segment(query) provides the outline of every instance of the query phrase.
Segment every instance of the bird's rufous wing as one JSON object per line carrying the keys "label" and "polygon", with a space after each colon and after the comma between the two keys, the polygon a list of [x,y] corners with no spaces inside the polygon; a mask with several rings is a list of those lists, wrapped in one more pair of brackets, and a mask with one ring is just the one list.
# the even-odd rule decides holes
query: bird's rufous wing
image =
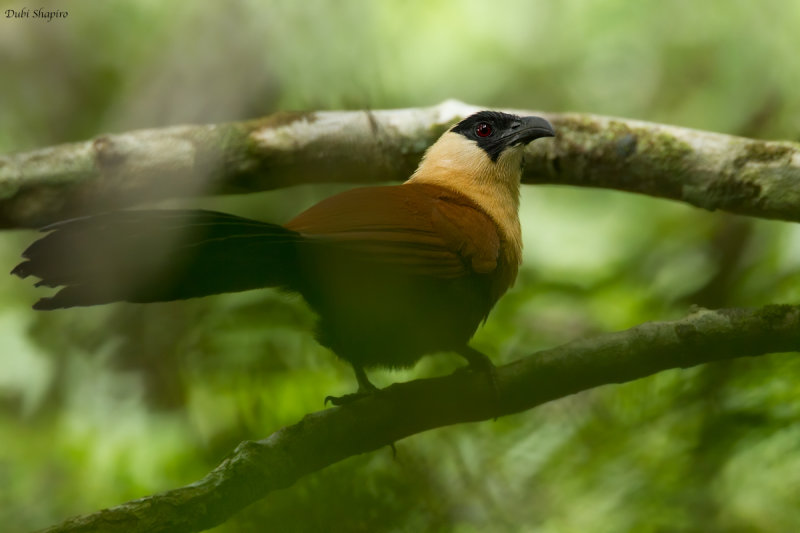
{"label": "bird's rufous wing", "polygon": [[485,274],[497,268],[500,246],[500,239],[496,224],[468,198],[448,189],[432,185],[407,183],[402,185],[353,189],[322,201],[285,224],[287,228],[300,233],[314,244],[329,245],[352,253],[354,258],[400,268],[406,273],[445,278],[454,278],[474,273]]}

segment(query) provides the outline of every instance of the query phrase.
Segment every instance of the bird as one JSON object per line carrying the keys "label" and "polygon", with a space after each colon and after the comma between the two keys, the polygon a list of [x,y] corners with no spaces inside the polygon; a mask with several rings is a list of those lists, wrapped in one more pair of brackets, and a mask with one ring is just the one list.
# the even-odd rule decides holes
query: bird
{"label": "bird", "polygon": [[539,138],[556,136],[553,127],[545,118],[482,110],[456,123],[427,149],[414,173],[402,184],[354,188],[324,199],[281,225],[209,210],[191,209],[125,209],[64,220],[41,228],[47,234],[30,244],[11,273],[22,278],[35,276],[38,285],[59,289],[54,295],[37,300],[33,309],[50,310],[119,302],[145,303],[178,300],[269,287],[300,294],[318,316],[316,340],[352,366],[359,387],[355,393],[325,399],[339,406],[378,392],[364,370],[373,367],[408,368],[431,352],[454,352],[465,358],[470,368],[492,374],[495,368],[488,356],[469,345],[469,341],[501,296],[514,284],[521,263],[522,237],[518,213],[524,147]]}

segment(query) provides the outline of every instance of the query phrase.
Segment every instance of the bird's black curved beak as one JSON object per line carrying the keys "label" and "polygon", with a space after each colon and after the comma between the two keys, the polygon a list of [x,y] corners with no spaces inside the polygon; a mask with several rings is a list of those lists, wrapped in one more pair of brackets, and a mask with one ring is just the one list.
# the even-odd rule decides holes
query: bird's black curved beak
{"label": "bird's black curved beak", "polygon": [[511,125],[510,129],[506,136],[506,143],[510,146],[521,144],[527,144],[536,139],[544,137],[555,137],[555,131],[552,125],[546,119],[535,116],[530,116],[526,117],[522,117]]}

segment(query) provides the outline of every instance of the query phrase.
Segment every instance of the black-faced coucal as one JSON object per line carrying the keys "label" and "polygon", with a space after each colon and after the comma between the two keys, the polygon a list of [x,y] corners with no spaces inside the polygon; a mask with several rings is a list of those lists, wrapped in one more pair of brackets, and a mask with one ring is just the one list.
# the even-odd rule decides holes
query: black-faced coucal
{"label": "black-faced coucal", "polygon": [[354,367],[360,392],[343,398],[351,399],[375,390],[363,370],[369,367],[410,367],[428,352],[452,351],[464,356],[473,368],[492,369],[490,359],[467,344],[476,330],[516,277],[521,258],[521,231],[518,213],[523,147],[537,138],[554,136],[553,127],[544,119],[483,110],[457,123],[429,148],[413,175],[402,185],[356,188],[323,200],[281,226],[217,212],[201,210],[123,210],[63,221],[43,228],[50,233],[36,241],[22,254],[26,260],[14,268],[12,274],[41,278],[36,286],[62,287],[54,296],[40,299],[33,308],[47,310],[122,301],[141,303],[183,299],[273,286],[300,293],[319,316],[317,340]]}

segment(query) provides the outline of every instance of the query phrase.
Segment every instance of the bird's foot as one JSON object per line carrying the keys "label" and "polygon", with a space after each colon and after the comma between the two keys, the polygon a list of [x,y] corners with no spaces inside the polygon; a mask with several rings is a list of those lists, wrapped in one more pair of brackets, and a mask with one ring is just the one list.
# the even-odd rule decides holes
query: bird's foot
{"label": "bird's foot", "polygon": [[360,365],[353,363],[353,367],[358,384],[358,390],[354,393],[348,394],[341,396],[327,396],[324,402],[326,406],[329,402],[336,406],[346,405],[371,396],[372,396],[380,391],[372,384],[367,377],[363,367]]}
{"label": "bird's foot", "polygon": [[326,406],[329,403],[335,406],[340,406],[347,405],[362,399],[370,397],[379,392],[379,390],[371,384],[368,386],[364,386],[364,384],[360,384],[358,389],[356,392],[340,396],[326,396],[324,402]]}
{"label": "bird's foot", "polygon": [[479,351],[467,346],[465,350],[460,352],[468,361],[468,365],[458,370],[463,371],[470,371],[485,374],[489,383],[491,398],[491,408],[494,415],[494,420],[496,420],[500,411],[500,399],[496,367],[486,355]]}

